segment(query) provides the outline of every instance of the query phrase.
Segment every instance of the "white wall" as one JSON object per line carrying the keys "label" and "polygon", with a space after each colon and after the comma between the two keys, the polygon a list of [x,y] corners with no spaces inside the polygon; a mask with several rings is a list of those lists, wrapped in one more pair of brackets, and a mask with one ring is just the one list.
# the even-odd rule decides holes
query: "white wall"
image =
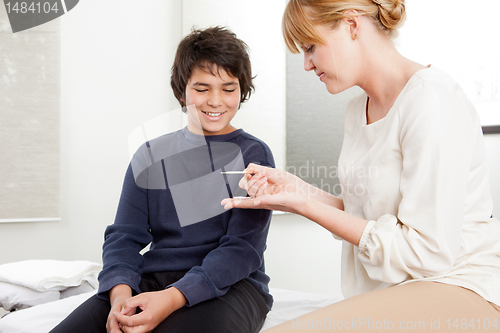
{"label": "white wall", "polygon": [[407,12],[407,20],[401,28],[396,43],[399,50],[403,55],[424,65],[431,64],[449,74],[460,84],[478,112],[483,125],[500,124],[500,93],[498,89],[500,70],[500,48],[497,36],[500,31],[498,23],[497,14],[500,10],[500,0],[478,0],[474,2],[476,8],[483,8],[479,24],[467,24],[471,17],[470,0],[407,0],[405,4]]}
{"label": "white wall", "polygon": [[336,296],[341,296],[340,279],[341,242],[333,238],[332,234],[315,223],[301,216],[290,214],[281,214],[273,216],[268,239],[268,246],[265,253],[266,271],[271,278],[270,285],[272,287],[289,289],[318,294],[325,294]]}

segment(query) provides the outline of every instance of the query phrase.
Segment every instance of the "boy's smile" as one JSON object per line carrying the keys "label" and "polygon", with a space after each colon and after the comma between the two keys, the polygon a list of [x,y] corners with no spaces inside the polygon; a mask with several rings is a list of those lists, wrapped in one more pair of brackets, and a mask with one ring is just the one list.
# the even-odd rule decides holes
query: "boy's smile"
{"label": "boy's smile", "polygon": [[186,86],[185,105],[193,105],[197,108],[188,108],[188,130],[194,133],[202,135],[217,135],[226,134],[236,130],[230,123],[239,108],[240,100],[240,88],[238,79],[231,76],[222,68],[213,68],[214,75],[207,69],[195,67],[192,72],[191,77]]}
{"label": "boy's smile", "polygon": [[207,115],[209,120],[214,121],[219,120],[224,113],[225,115],[225,112],[219,113],[212,112],[208,112],[202,111],[205,115]]}

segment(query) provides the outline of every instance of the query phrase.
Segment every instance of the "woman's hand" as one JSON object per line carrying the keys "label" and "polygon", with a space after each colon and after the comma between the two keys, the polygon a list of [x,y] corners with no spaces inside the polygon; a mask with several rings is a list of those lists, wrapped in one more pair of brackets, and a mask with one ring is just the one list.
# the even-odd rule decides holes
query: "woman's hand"
{"label": "woman's hand", "polygon": [[[154,329],[173,312],[182,307],[187,303],[185,296],[174,286],[164,290],[155,292],[148,292],[140,294],[125,301],[122,309],[113,313],[114,316],[121,325],[122,332],[127,333],[143,333],[150,332]],[[135,310],[138,307],[143,311],[135,315]]]}
{"label": "woman's hand", "polygon": [[303,181],[296,176],[281,170],[250,164],[246,170],[254,175],[247,174],[238,184],[249,193],[250,197],[242,197],[222,200],[221,204],[227,209],[232,208],[246,208],[279,210],[299,214],[313,221],[343,239],[357,246],[368,221],[354,216],[343,211],[343,200]]}
{"label": "woman's hand", "polygon": [[254,164],[249,164],[245,171],[248,172],[240,181],[239,186],[247,191],[250,197],[241,198],[224,199],[221,203],[226,209],[233,208],[244,208],[267,209],[298,213],[297,208],[307,200],[310,189],[310,185],[306,183],[296,176],[284,171]]}

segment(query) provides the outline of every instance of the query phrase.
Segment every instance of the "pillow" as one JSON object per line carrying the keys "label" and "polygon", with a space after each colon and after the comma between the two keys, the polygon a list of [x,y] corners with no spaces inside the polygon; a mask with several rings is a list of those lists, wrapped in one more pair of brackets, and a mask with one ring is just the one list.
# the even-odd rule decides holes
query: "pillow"
{"label": "pillow", "polygon": [[24,261],[14,262],[0,265],[0,281],[20,285],[38,291],[43,291],[54,290],[59,291],[67,289],[69,287],[78,286],[87,280],[93,286],[97,289],[97,277],[102,268],[102,265],[87,261],[32,260],[26,260]]}
{"label": "pillow", "polygon": [[86,281],[85,281],[80,285],[75,287],[71,287],[65,290],[60,291],[60,299],[62,299],[81,294],[91,292],[96,290],[91,284]]}
{"label": "pillow", "polygon": [[5,282],[0,282],[0,305],[7,311],[24,309],[36,305],[49,302],[60,299],[60,291],[50,291],[40,292],[21,286]]}

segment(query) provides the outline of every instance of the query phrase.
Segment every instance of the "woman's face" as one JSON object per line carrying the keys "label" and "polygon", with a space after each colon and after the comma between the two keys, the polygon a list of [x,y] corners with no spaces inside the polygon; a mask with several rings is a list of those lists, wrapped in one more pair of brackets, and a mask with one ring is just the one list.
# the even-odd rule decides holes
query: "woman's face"
{"label": "woman's face", "polygon": [[320,25],[316,25],[316,30],[324,40],[326,44],[316,44],[314,45],[306,44],[302,46],[304,53],[304,69],[307,71],[313,71],[325,85],[328,91],[332,94],[337,94],[353,86],[354,84],[353,66],[356,60],[352,57],[356,55],[352,51],[354,41],[346,29],[345,25],[341,20],[335,29]]}

